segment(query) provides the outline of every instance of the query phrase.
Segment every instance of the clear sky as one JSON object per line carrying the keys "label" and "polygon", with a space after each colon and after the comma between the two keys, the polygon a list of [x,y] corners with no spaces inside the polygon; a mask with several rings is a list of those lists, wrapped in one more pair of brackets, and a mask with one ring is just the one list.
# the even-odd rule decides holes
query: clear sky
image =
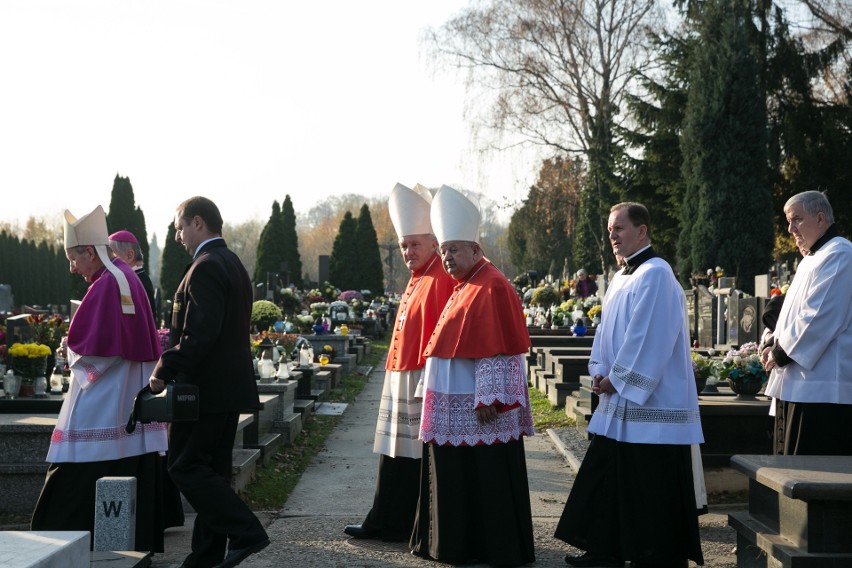
{"label": "clear sky", "polygon": [[79,217],[100,204],[107,208],[115,174],[130,177],[137,204],[145,211],[149,235],[155,231],[161,239],[178,203],[191,195],[204,194],[217,202],[227,223],[268,217],[272,202],[290,194],[297,212],[306,212],[313,204],[335,194],[386,195],[396,182],[437,186],[444,184],[482,192],[497,200],[522,200],[535,176],[534,160],[517,155],[482,162],[473,148],[469,128],[463,117],[464,93],[460,78],[451,72],[436,73],[423,54],[420,39],[424,27],[440,25],[467,4],[460,0],[381,0],[306,2],[282,0],[60,0],[1,0],[0,15],[0,221],[61,214],[66,207]]}

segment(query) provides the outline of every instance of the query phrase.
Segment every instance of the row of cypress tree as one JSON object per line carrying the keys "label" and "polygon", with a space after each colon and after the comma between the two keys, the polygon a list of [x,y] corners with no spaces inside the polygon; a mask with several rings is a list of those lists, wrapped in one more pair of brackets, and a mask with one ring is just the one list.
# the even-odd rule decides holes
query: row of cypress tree
{"label": "row of cypress tree", "polygon": [[[0,235],[0,271],[2,283],[11,285],[16,306],[27,305],[67,307],[70,298],[82,298],[88,285],[82,278],[69,272],[63,246],[16,237],[4,231]],[[383,292],[384,276],[377,237],[368,206],[363,204],[357,222],[347,210],[340,225],[330,257],[329,267],[331,283],[340,289],[369,290],[375,294]],[[282,206],[277,201],[273,202],[271,215],[259,236],[254,281],[266,283],[269,273],[289,272],[289,283],[301,289],[306,286],[299,252],[295,213],[290,196],[286,195]],[[144,214],[136,204],[129,178],[115,175],[107,219],[109,232],[123,229],[131,231],[138,239],[143,252],[145,269],[149,266],[149,246]],[[160,286],[164,300],[173,297],[189,258],[182,246],[175,242],[175,227],[169,223],[160,265]],[[162,317],[168,317],[169,303],[164,301]]]}

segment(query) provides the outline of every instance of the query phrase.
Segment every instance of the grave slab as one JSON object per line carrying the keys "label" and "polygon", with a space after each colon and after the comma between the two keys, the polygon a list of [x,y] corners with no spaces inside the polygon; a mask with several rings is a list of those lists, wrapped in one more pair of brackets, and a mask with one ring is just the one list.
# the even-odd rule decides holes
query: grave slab
{"label": "grave slab", "polygon": [[89,550],[90,536],[88,531],[1,531],[0,536],[0,566],[7,568],[27,568],[32,567],[51,568],[88,567],[90,562],[90,554]]}

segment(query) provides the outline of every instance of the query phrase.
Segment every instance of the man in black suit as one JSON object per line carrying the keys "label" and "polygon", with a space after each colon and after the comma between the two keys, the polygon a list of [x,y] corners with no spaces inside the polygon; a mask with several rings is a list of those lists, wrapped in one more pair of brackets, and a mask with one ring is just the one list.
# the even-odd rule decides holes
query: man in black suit
{"label": "man in black suit", "polygon": [[172,347],[163,353],[150,379],[151,390],[159,393],[168,381],[196,384],[199,389],[200,410],[198,421],[171,424],[169,450],[169,472],[175,484],[197,513],[192,539],[192,552],[181,565],[185,568],[223,568],[235,566],[269,544],[268,536],[258,519],[231,488],[232,451],[240,411],[260,408],[252,364],[249,341],[252,288],[247,272],[236,254],[229,250],[221,236],[222,218],[216,205],[205,197],[192,197],[178,206],[175,217],[176,239],[193,257],[175,294],[170,329]]}

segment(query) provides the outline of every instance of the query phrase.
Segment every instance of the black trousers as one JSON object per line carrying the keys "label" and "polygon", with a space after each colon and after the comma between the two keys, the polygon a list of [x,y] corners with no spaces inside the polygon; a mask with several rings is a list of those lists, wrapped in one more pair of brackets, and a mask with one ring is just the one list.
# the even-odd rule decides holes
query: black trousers
{"label": "black trousers", "polygon": [[380,455],[379,468],[373,504],[364,522],[365,526],[380,533],[382,540],[396,542],[408,541],[411,536],[415,518],[420,487],[420,475],[421,459]]}
{"label": "black trousers", "polygon": [[232,451],[239,417],[239,413],[220,413],[216,414],[202,414],[197,421],[172,423],[170,430],[169,473],[175,485],[197,513],[192,536],[192,552],[185,561],[185,565],[203,567],[216,565],[223,560],[227,546],[231,549],[245,548],[268,538],[266,532],[257,518],[231,487]]}

